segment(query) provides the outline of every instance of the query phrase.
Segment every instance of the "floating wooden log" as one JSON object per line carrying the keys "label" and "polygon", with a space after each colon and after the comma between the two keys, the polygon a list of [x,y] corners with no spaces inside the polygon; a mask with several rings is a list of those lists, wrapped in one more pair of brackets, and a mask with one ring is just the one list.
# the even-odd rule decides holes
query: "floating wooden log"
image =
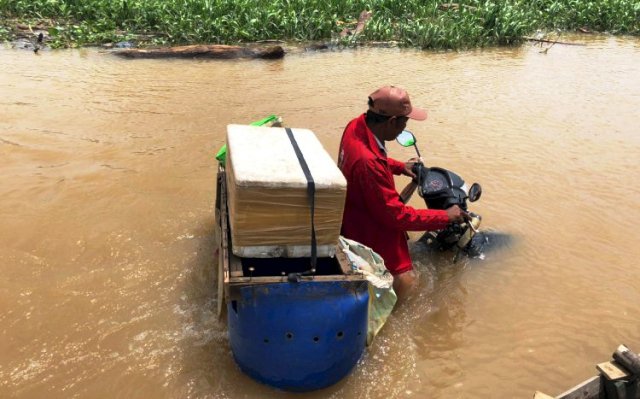
{"label": "floating wooden log", "polygon": [[126,58],[154,59],[161,58],[199,58],[222,59],[253,58],[260,59],[276,59],[283,58],[285,53],[284,49],[280,46],[258,47],[249,47],[222,45],[188,45],[184,46],[157,48],[131,49],[125,49],[113,51],[115,55]]}

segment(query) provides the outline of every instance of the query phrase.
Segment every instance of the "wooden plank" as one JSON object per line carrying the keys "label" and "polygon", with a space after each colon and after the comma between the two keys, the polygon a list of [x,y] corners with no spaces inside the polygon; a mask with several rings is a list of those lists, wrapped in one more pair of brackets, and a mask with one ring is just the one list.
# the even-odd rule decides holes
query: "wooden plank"
{"label": "wooden plank", "polygon": [[230,278],[235,277],[242,277],[243,275],[241,260],[233,254],[229,246],[229,230],[228,215],[227,200],[226,177],[226,172],[220,167],[219,174],[220,201],[219,208],[222,240],[221,247],[225,260],[225,282],[228,283]]}
{"label": "wooden plank", "polygon": [[633,375],[629,373],[616,362],[614,361],[607,361],[609,362],[604,362],[597,365],[596,368],[609,380],[618,380],[627,378]]}
{"label": "wooden plank", "polygon": [[[287,282],[287,275],[283,276],[272,276],[250,277],[235,277],[230,280],[230,284],[235,285],[256,285],[274,283]],[[301,276],[300,282],[317,281],[359,281],[366,282],[366,279],[361,275],[327,275],[305,276]]]}
{"label": "wooden plank", "polygon": [[539,391],[536,391],[534,394],[533,399],[555,399],[551,396],[546,394]]}
{"label": "wooden plank", "polygon": [[229,258],[230,250],[229,252],[228,223],[227,211],[226,188],[226,178],[224,170],[222,168],[219,174],[222,174],[220,184],[220,206],[221,234],[220,250],[223,257],[223,272],[225,287],[229,282]]}
{"label": "wooden plank", "polygon": [[216,191],[217,189],[216,208],[216,240],[218,241],[217,254],[217,314],[219,319],[223,319],[225,300],[228,296],[228,292],[224,292],[228,290],[228,276],[225,275],[225,270],[229,269],[226,264],[227,248],[226,226],[223,217],[226,210],[222,205],[222,200],[224,197],[224,183],[225,173],[223,168],[219,166],[218,170]]}
{"label": "wooden plank", "polygon": [[601,376],[598,375],[587,380],[580,384],[557,396],[556,399],[598,399],[600,395],[601,391]]}
{"label": "wooden plank", "polygon": [[222,320],[224,312],[225,298],[224,268],[224,256],[221,249],[219,247],[218,251],[217,278],[217,314],[219,319]]}

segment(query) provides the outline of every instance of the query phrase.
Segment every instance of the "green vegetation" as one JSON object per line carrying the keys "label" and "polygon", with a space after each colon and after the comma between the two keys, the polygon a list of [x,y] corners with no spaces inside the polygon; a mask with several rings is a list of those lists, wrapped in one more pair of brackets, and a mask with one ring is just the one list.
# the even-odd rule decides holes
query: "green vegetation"
{"label": "green vegetation", "polygon": [[[401,45],[425,48],[463,48],[511,44],[536,31],[589,29],[617,34],[640,35],[640,2],[636,0],[507,0],[503,1],[471,0],[458,3],[444,3],[430,0],[0,0],[0,40],[14,35],[16,22],[46,25],[51,45],[55,47],[94,44],[132,39],[153,44],[208,43],[236,43],[273,39],[303,41],[329,41],[348,43],[375,41],[396,41]],[[363,32],[355,37],[339,38],[344,27],[354,29],[358,17],[364,9],[373,13]]]}

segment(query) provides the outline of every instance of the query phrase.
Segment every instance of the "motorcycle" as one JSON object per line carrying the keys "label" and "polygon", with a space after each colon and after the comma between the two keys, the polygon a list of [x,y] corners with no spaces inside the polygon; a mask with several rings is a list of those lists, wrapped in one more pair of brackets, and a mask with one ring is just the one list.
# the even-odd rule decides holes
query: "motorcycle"
{"label": "motorcycle", "polygon": [[455,173],[443,168],[426,166],[422,160],[420,153],[416,145],[416,138],[410,131],[404,130],[395,140],[404,147],[414,147],[418,156],[418,161],[414,163],[412,170],[416,177],[401,193],[401,200],[406,203],[416,189],[424,201],[428,209],[444,210],[454,205],[458,206],[465,212],[465,221],[451,223],[441,230],[427,232],[418,240],[423,242],[430,248],[443,251],[452,249],[457,252],[454,257],[454,263],[462,253],[471,257],[480,257],[488,237],[478,233],[482,217],[468,210],[467,201],[474,202],[480,199],[483,190],[479,183],[473,183],[469,188],[463,179]]}

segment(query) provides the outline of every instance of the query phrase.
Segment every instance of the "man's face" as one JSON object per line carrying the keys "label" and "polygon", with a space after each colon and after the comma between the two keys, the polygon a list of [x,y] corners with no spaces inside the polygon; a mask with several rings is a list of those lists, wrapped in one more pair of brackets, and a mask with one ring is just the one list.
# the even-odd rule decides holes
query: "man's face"
{"label": "man's face", "polygon": [[385,123],[385,141],[391,141],[395,140],[400,133],[405,129],[409,118],[402,116],[393,116],[388,119]]}

